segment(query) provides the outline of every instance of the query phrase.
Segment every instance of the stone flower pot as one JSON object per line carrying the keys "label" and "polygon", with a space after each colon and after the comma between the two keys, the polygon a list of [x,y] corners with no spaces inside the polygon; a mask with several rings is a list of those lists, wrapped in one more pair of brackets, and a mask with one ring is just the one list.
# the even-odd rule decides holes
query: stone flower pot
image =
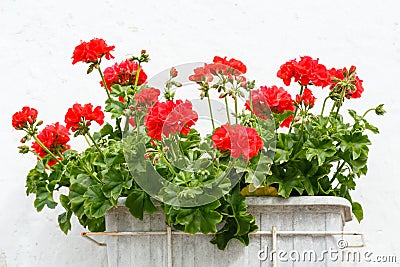
{"label": "stone flower pot", "polygon": [[[161,212],[151,215],[145,215],[143,222],[134,218],[123,204],[126,199],[120,198],[119,203],[120,207],[111,209],[106,215],[106,231],[117,233],[108,237],[107,242],[108,263],[110,267],[144,266],[172,266],[176,267],[205,266],[209,267],[236,266],[340,266],[340,262],[332,261],[324,251],[338,250],[337,241],[341,237],[336,235],[342,231],[346,222],[352,220],[350,203],[345,198],[320,196],[291,197],[287,199],[279,197],[247,197],[246,201],[249,207],[249,211],[255,216],[260,232],[251,235],[249,246],[245,247],[235,240],[231,241],[225,251],[221,251],[208,241],[213,237],[201,234],[191,235],[173,231],[164,223],[164,216]],[[275,257],[273,262],[271,257]]]}

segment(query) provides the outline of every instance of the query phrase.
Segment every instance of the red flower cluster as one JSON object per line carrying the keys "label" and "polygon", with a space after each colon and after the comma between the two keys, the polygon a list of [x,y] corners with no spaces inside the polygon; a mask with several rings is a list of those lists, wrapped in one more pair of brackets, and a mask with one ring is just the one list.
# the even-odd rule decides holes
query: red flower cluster
{"label": "red flower cluster", "polygon": [[[252,101],[253,111],[256,116],[262,119],[267,119],[270,112],[277,113],[281,114],[288,110],[293,111],[295,110],[295,106],[293,105],[293,101],[290,94],[285,90],[282,87],[272,86],[271,87],[261,86],[259,90],[252,90]],[[292,117],[292,115],[282,122],[281,127],[289,127]],[[247,100],[245,105],[246,109],[250,110],[250,102],[251,101]]]}
{"label": "red flower cluster", "polygon": [[296,95],[296,103],[298,104],[303,103],[305,106],[312,107],[314,106],[316,98],[313,95],[311,90],[307,88],[305,88],[302,95]]}
{"label": "red flower cluster", "polygon": [[25,106],[24,106],[21,111],[15,113],[12,117],[12,126],[16,129],[18,130],[26,128],[29,125],[27,124],[31,125],[35,122],[37,118],[38,112],[36,109]]}
{"label": "red flower cluster", "polygon": [[331,77],[329,72],[325,66],[318,63],[318,59],[315,60],[308,56],[300,57],[300,61],[298,63],[295,59],[287,62],[281,66],[277,74],[277,76],[283,80],[285,85],[289,86],[293,77],[295,82],[300,82],[303,86],[307,86],[311,83],[316,86],[324,87],[331,84]]}
{"label": "red flower cluster", "polygon": [[135,92],[134,98],[138,103],[139,105],[143,105],[147,107],[149,107],[151,106],[157,101],[161,91],[155,88],[143,88],[142,90],[136,93]]}
{"label": "red flower cluster", "polygon": [[[111,67],[106,68],[104,71],[104,78],[108,89],[111,90],[111,86],[115,84],[123,85],[134,85],[136,80],[136,76],[138,68],[138,63],[128,59],[120,63],[116,63]],[[141,67],[139,74],[138,81],[138,85],[145,83],[148,77]],[[104,86],[102,83],[101,81],[102,86]]]}
{"label": "red flower cluster", "polygon": [[197,82],[211,82],[213,79],[213,75],[218,75],[221,71],[223,75],[234,76],[238,77],[240,82],[245,82],[245,78],[239,75],[246,73],[247,69],[245,65],[240,61],[233,58],[229,60],[226,59],[226,57],[222,58],[218,56],[215,56],[212,64],[204,64],[204,67],[199,67],[195,69],[193,75],[189,76],[189,80]]}
{"label": "red flower cluster", "polygon": [[93,105],[89,103],[83,106],[77,103],[78,104],[74,104],[72,108],[69,108],[65,116],[66,129],[70,129],[74,132],[78,130],[82,126],[82,122],[85,126],[89,126],[91,123],[91,121],[96,121],[101,126],[104,122],[104,114],[101,110],[101,106],[97,106],[93,111]]}
{"label": "red flower cluster", "polygon": [[192,108],[192,103],[187,100],[184,102],[181,100],[176,100],[175,102],[172,100],[168,100],[165,102],[156,102],[149,111],[148,114],[145,118],[145,124],[147,131],[147,135],[154,139],[161,140],[164,134],[167,138],[172,133],[180,133],[186,136],[190,130],[190,127],[193,126],[198,119],[198,115]]}
{"label": "red flower cluster", "polygon": [[229,150],[231,157],[238,158],[242,155],[246,159],[250,159],[258,154],[259,150],[261,150],[264,144],[262,140],[255,129],[243,126],[238,124],[233,126],[233,127],[229,124],[225,124],[215,130],[214,134],[212,135],[212,139],[215,148],[219,148],[221,151],[225,151]]}
{"label": "red flower cluster", "polygon": [[226,59],[227,57],[222,58],[218,56],[215,56],[213,60],[213,62],[217,64],[221,64],[226,65],[240,72],[239,74],[245,74],[247,70],[247,67],[240,61],[233,58],[232,58],[229,60]]}
{"label": "red flower cluster", "polygon": [[72,58],[73,60],[72,64],[74,64],[78,62],[82,62],[86,63],[95,62],[99,59],[101,59],[104,55],[108,60],[114,58],[110,53],[113,49],[114,51],[115,46],[108,46],[104,40],[102,39],[94,38],[96,39],[93,39],[88,42],[82,42],[81,40],[81,44],[75,47]]}
{"label": "red flower cluster", "polygon": [[[53,125],[49,125],[44,128],[37,136],[41,143],[50,151],[56,155],[62,153],[71,147],[66,143],[70,140],[69,136],[69,132],[67,128],[61,125],[58,122]],[[32,142],[32,148],[41,158],[45,157],[48,153],[36,142]],[[47,163],[51,166],[55,164],[57,160],[53,159]]]}
{"label": "red flower cluster", "polygon": [[351,66],[349,70],[347,70],[347,68],[340,69],[336,69],[332,68],[330,71],[333,80],[330,88],[331,90],[336,86],[338,82],[337,80],[341,80],[348,79],[354,86],[355,90],[349,91],[347,91],[345,97],[348,98],[360,98],[364,90],[362,83],[363,82],[359,77],[355,75],[356,70],[356,66]]}

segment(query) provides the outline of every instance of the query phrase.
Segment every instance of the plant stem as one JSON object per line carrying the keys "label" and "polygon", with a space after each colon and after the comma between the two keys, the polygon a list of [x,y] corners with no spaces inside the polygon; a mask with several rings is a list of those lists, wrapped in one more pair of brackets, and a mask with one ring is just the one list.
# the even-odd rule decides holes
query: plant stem
{"label": "plant stem", "polygon": [[85,163],[83,163],[79,158],[79,162],[80,162],[82,167],[87,173],[87,174],[98,182],[102,184],[103,184],[103,182],[93,174],[93,172],[89,169]]}
{"label": "plant stem", "polygon": [[225,101],[226,112],[228,123],[231,124],[229,110],[228,104],[228,100],[226,96],[224,97]]}
{"label": "plant stem", "polygon": [[[290,133],[292,129],[293,124],[297,115],[297,113],[299,108],[300,107],[296,106],[295,112],[294,112],[292,120],[290,124],[289,130],[288,133]],[[301,85],[300,94],[299,93],[300,97],[301,97],[303,93],[304,87],[305,86]]]}
{"label": "plant stem", "polygon": [[89,140],[86,135],[83,135],[88,145],[91,146],[91,142],[90,144]]}
{"label": "plant stem", "polygon": [[362,118],[366,118],[364,117],[371,111],[375,110],[377,108],[372,108],[368,109],[363,115]]}
{"label": "plant stem", "polygon": [[254,117],[253,109],[252,96],[252,90],[249,90],[249,103],[251,115],[251,117]]}
{"label": "plant stem", "polygon": [[215,129],[214,118],[213,116],[211,102],[209,94],[207,94],[207,98],[208,102],[209,110],[211,118],[211,121],[212,125],[214,131]]}
{"label": "plant stem", "polygon": [[164,162],[172,173],[176,176],[178,175],[175,171],[171,165],[168,161],[163,154],[162,155],[161,157]]}
{"label": "plant stem", "polygon": [[345,91],[343,87],[342,90],[340,100],[338,104],[338,105],[335,115],[335,117],[336,119],[339,113],[339,111],[343,103],[345,94],[347,90],[347,87]]}
{"label": "plant stem", "polygon": [[38,136],[33,135],[34,140],[41,146],[46,153],[50,155],[59,163],[63,165],[63,164],[48,148],[36,137]]}
{"label": "plant stem", "polygon": [[88,136],[93,143],[96,148],[100,153],[102,156],[104,160],[105,158],[105,154],[104,156],[103,152],[97,144],[93,138],[90,134],[90,133],[85,134]]}
{"label": "plant stem", "polygon": [[103,74],[99,65],[95,68],[97,68],[102,80],[103,85],[106,91],[108,99],[111,101],[111,97],[109,91],[109,89],[105,81],[104,75]]}
{"label": "plant stem", "polygon": [[338,174],[344,166],[345,165],[345,161],[343,161],[339,167],[339,164],[337,170],[330,181],[330,183],[332,183]]}
{"label": "plant stem", "polygon": [[320,116],[321,115],[322,116],[324,112],[325,106],[327,101],[330,97],[329,96],[325,98],[323,104],[321,112]]}
{"label": "plant stem", "polygon": [[235,94],[234,96],[235,112],[235,121],[237,125],[238,123],[238,104],[237,97]]}

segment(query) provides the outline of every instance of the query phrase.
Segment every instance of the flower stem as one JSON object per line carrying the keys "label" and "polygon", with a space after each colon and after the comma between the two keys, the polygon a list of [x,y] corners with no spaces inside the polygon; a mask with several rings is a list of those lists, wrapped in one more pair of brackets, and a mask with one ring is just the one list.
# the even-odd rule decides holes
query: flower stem
{"label": "flower stem", "polygon": [[90,133],[85,134],[87,135],[92,142],[96,148],[100,153],[102,156],[104,160],[105,158],[105,154],[104,156],[103,152],[93,138],[90,134]]}
{"label": "flower stem", "polygon": [[322,116],[324,112],[325,106],[327,101],[330,97],[329,96],[325,98],[323,104],[321,112],[320,116],[321,115]]}
{"label": "flower stem", "polygon": [[59,163],[63,165],[63,164],[48,148],[36,137],[38,136],[33,135],[34,140],[41,146],[46,153],[50,155]]}
{"label": "flower stem", "polygon": [[174,170],[172,166],[168,161],[162,153],[161,159],[162,158],[163,161],[167,166],[172,173],[176,176],[178,175],[175,170]]}
{"label": "flower stem", "polygon": [[330,183],[332,183],[338,174],[344,166],[345,165],[345,161],[343,161],[339,167],[339,163],[338,162],[338,166],[337,170],[330,181]]}
{"label": "flower stem", "polygon": [[229,110],[228,104],[228,100],[226,96],[224,97],[225,99],[225,104],[227,117],[228,123],[231,124]]}
{"label": "flower stem", "polygon": [[87,173],[87,174],[98,182],[102,184],[104,183],[99,179],[99,178],[94,175],[92,171],[88,168],[86,164],[84,163],[79,159],[79,163],[80,162],[82,167]]}
{"label": "flower stem", "polygon": [[234,99],[235,111],[235,123],[238,124],[238,102],[237,97],[238,96],[234,95]]}
{"label": "flower stem", "polygon": [[375,110],[377,108],[372,108],[368,109],[363,115],[362,118],[366,118],[364,117],[371,111]]}
{"label": "flower stem", "polygon": [[211,120],[212,125],[213,129],[214,131],[215,129],[215,127],[213,114],[212,109],[211,102],[209,94],[207,94],[207,97],[209,109]]}
{"label": "flower stem", "polygon": [[254,117],[253,107],[252,98],[252,90],[249,90],[249,103],[251,115],[251,117]]}
{"label": "flower stem", "polygon": [[[290,133],[292,129],[293,124],[297,115],[297,113],[299,108],[300,107],[296,106],[295,112],[294,112],[292,120],[290,124],[289,130],[288,133]],[[300,94],[299,93],[300,97],[301,97],[303,93],[304,88],[303,85],[301,85]]]}
{"label": "flower stem", "polygon": [[92,145],[86,135],[83,135],[88,145],[91,146]]}
{"label": "flower stem", "polygon": [[340,100],[338,104],[338,105],[335,115],[335,117],[336,119],[339,113],[339,111],[343,103],[345,94],[347,90],[347,87],[345,91],[343,87],[342,90]]}
{"label": "flower stem", "polygon": [[106,91],[108,99],[111,100],[111,95],[110,97],[109,89],[105,81],[104,75],[103,74],[99,65],[97,65],[97,67],[95,68],[97,68],[102,80],[103,85]]}

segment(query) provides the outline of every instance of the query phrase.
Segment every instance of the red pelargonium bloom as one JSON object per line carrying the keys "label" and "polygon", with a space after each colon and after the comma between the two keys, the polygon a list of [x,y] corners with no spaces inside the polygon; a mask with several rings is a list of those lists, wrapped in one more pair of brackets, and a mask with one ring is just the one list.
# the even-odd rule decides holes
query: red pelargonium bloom
{"label": "red pelargonium bloom", "polygon": [[215,130],[212,139],[215,148],[219,148],[222,152],[223,151],[229,150],[231,157],[238,158],[242,155],[247,160],[257,155],[264,145],[262,140],[255,129],[237,124],[232,127],[230,124],[225,124]]}
{"label": "red pelargonium bloom", "polygon": [[210,65],[213,65],[211,64],[204,64],[204,67],[199,67],[194,69],[194,74],[190,75],[189,78],[190,81],[199,82],[211,82],[213,81],[213,77],[210,71]]}
{"label": "red pelargonium bloom", "polygon": [[71,129],[73,132],[77,131],[83,122],[88,127],[92,121],[96,121],[101,126],[104,122],[104,114],[101,110],[101,106],[97,106],[93,111],[93,105],[89,103],[82,106],[81,104],[75,103],[72,108],[69,108],[65,116],[65,121],[67,129]]}
{"label": "red pelargonium bloom", "polygon": [[161,91],[155,88],[143,88],[142,90],[136,93],[135,92],[134,98],[138,103],[139,105],[143,105],[147,107],[149,107],[151,106],[157,101]]}
{"label": "red pelargonium bloom", "polygon": [[[286,90],[281,87],[273,86],[269,87],[265,86],[261,86],[259,90],[252,90],[252,101],[253,111],[256,116],[262,119],[268,119],[270,112],[277,113],[281,114],[288,110],[293,111],[295,110],[295,106],[293,105],[293,101],[290,94]],[[247,110],[250,110],[250,102],[251,101],[247,100],[245,106]]]}
{"label": "red pelargonium bloom", "polygon": [[105,56],[107,60],[114,58],[110,53],[116,46],[108,46],[104,40],[99,38],[95,38],[87,42],[81,41],[81,44],[75,47],[72,58],[73,60],[72,64],[76,64],[78,62],[82,62],[86,63],[95,62]]}
{"label": "red pelargonium bloom", "polygon": [[[111,91],[111,85],[118,84],[123,86],[128,85],[134,85],[136,81],[136,77],[138,69],[138,63],[128,59],[120,63],[116,63],[112,66],[105,69],[104,72],[104,78],[108,89]],[[146,82],[147,76],[141,67],[140,70],[137,85],[140,85]],[[104,86],[102,82],[101,81],[101,85]]]}
{"label": "red pelargonium bloom", "polygon": [[193,126],[198,119],[198,115],[192,108],[192,103],[187,100],[184,102],[181,100],[172,101],[174,100],[168,100],[164,102],[156,102],[151,108],[145,118],[145,124],[147,132],[147,135],[154,139],[161,140],[164,134],[167,138],[172,133],[180,133],[186,136],[190,130],[190,127]]}
{"label": "red pelargonium bloom", "polygon": [[331,84],[331,77],[329,72],[324,65],[318,63],[319,58],[315,60],[308,56],[302,56],[298,62],[296,59],[287,62],[281,66],[277,74],[278,77],[282,79],[285,85],[289,86],[291,82],[292,78],[294,78],[294,81],[306,86],[312,83],[314,85],[323,87],[327,86]]}
{"label": "red pelargonium bloom", "polygon": [[302,95],[296,95],[296,103],[301,104],[299,103],[303,103],[305,106],[312,107],[314,106],[316,98],[313,95],[311,90],[307,88],[305,88]]}
{"label": "red pelargonium bloom", "polygon": [[[359,79],[359,78],[356,74],[356,67],[351,65],[350,70],[347,70],[347,68],[339,69],[331,68],[330,73],[332,78],[332,82],[330,88],[331,90],[336,87],[337,83],[338,85],[339,80],[342,80],[347,79],[350,83],[354,85],[354,90],[348,91],[346,92],[345,97],[348,98],[360,98],[364,90],[364,88],[362,84],[363,80]],[[340,93],[340,91],[337,92]]]}
{"label": "red pelargonium bloom", "polygon": [[229,60],[227,60],[227,57],[221,58],[223,57],[215,56],[213,60],[213,63],[226,65],[240,72],[239,74],[245,74],[247,70],[247,67],[240,61],[233,58],[232,58]]}
{"label": "red pelargonium bloom", "polygon": [[38,112],[36,109],[25,106],[24,106],[21,111],[15,113],[12,117],[12,125],[14,128],[18,130],[26,128],[28,125],[32,125],[36,120],[37,118]]}
{"label": "red pelargonium bloom", "polygon": [[[70,140],[69,133],[68,129],[57,122],[53,125],[49,125],[44,128],[37,136],[41,143],[51,152],[56,155],[62,153],[71,147],[67,144]],[[36,142],[32,142],[32,148],[41,158],[45,157],[48,153]],[[57,160],[53,159],[47,163],[51,166],[55,164]]]}

